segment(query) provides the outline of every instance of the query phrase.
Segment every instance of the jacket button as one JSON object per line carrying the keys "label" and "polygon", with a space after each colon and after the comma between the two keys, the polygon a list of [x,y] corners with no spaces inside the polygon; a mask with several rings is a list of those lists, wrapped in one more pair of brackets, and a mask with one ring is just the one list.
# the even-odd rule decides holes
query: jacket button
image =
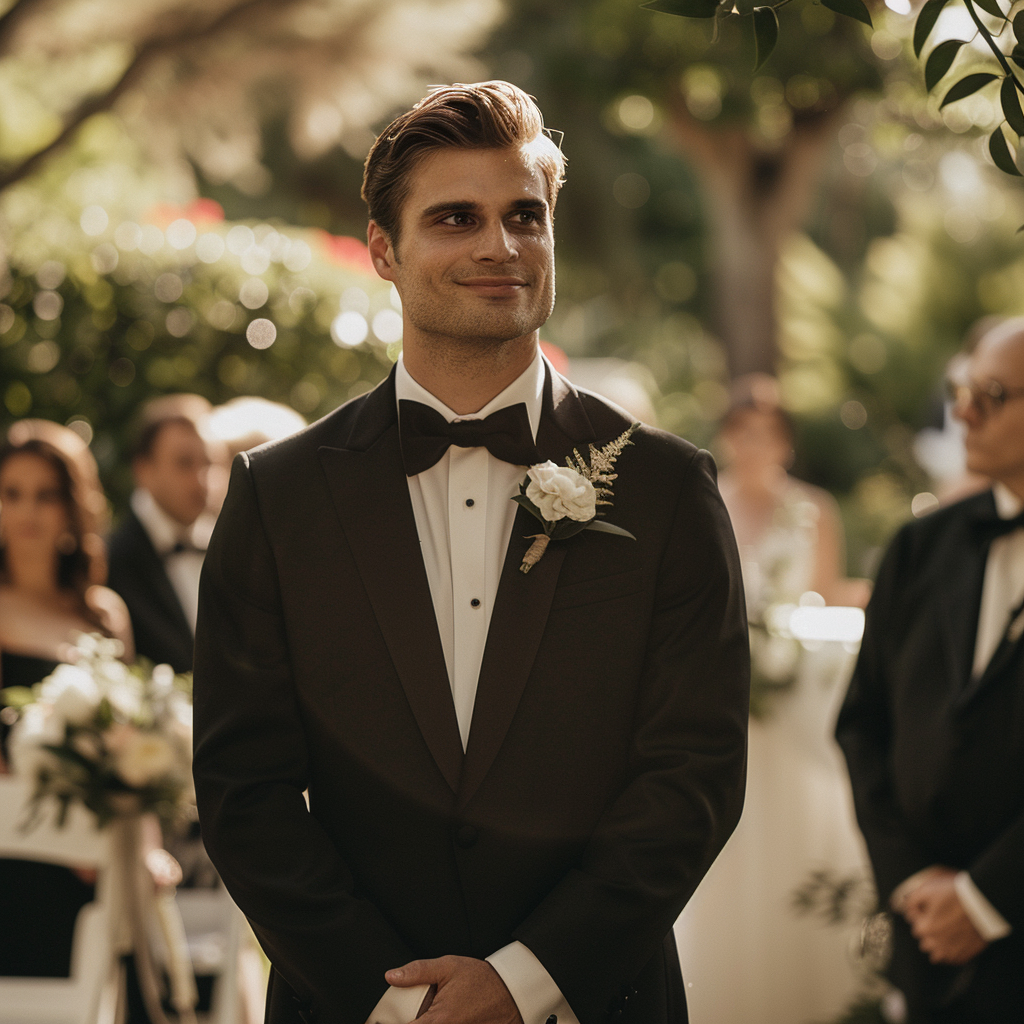
{"label": "jacket button", "polygon": [[459,827],[456,833],[455,839],[458,846],[463,849],[470,849],[477,843],[479,836],[478,829],[474,826],[466,824]]}
{"label": "jacket button", "polygon": [[547,1017],[545,1024],[557,1024],[558,1019],[556,1014],[552,1014]]}

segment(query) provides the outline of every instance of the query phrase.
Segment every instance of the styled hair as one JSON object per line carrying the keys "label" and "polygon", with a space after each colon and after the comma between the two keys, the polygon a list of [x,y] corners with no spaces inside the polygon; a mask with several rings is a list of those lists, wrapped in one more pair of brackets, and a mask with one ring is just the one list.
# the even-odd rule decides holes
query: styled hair
{"label": "styled hair", "polygon": [[[61,588],[76,591],[85,610],[84,594],[90,585],[104,582],[106,575],[105,547],[101,538],[108,521],[108,506],[100,484],[96,462],[84,441],[73,431],[54,422],[38,419],[26,419],[14,423],[8,430],[6,439],[0,447],[0,471],[8,460],[17,455],[30,454],[43,459],[56,470],[61,499],[67,513],[71,543],[59,552],[57,581]],[[0,548],[0,576],[7,577],[6,548]]]}
{"label": "styled hair", "polygon": [[401,210],[411,188],[411,174],[419,161],[429,153],[446,148],[481,149],[527,147],[529,155],[543,174],[547,185],[548,201],[552,211],[564,179],[565,159],[560,149],[547,134],[541,112],[533,98],[509,82],[495,80],[470,85],[458,84],[436,88],[411,109],[394,120],[377,138],[365,162],[362,196],[368,207],[370,218],[378,224],[393,245],[397,245]]}
{"label": "styled hair", "polygon": [[182,393],[165,395],[154,398],[143,404],[137,416],[129,453],[132,461],[149,458],[152,454],[158,437],[166,425],[176,423],[193,428],[201,435],[204,422],[213,410],[209,400],[195,394]]}

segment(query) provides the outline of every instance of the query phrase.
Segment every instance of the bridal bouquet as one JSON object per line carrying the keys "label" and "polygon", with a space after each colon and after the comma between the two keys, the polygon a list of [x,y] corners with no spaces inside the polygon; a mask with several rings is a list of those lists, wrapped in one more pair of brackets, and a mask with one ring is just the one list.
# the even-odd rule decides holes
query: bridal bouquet
{"label": "bridal bouquet", "polygon": [[189,796],[192,720],[190,677],[175,674],[169,665],[128,666],[119,660],[122,643],[93,633],[78,637],[73,663],[60,664],[51,675],[31,688],[8,688],[2,692],[6,703],[20,712],[8,742],[14,772],[33,781],[32,812],[36,815],[46,797],[58,803],[58,824],[62,824],[70,805],[78,800],[96,815],[101,826],[120,816],[152,812],[169,821],[182,811]]}

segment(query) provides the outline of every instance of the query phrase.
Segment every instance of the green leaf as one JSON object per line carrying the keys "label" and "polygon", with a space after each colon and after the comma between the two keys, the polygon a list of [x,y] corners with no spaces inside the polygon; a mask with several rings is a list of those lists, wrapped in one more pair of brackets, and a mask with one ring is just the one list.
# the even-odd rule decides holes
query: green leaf
{"label": "green leaf", "polygon": [[1014,48],[1011,54],[1011,58],[1019,67],[1024,68],[1024,42]]}
{"label": "green leaf", "polygon": [[779,29],[777,15],[772,7],[761,6],[753,10],[753,22],[755,41],[755,71],[761,67],[771,54],[777,42]]}
{"label": "green leaf", "polygon": [[928,58],[925,67],[925,84],[928,91],[932,90],[950,69],[961,47],[966,44],[964,40],[951,39],[940,43],[933,49]]}
{"label": "green leaf", "polygon": [[540,510],[525,494],[514,495],[512,500],[520,505],[528,512],[543,523],[546,523]]}
{"label": "green leaf", "polygon": [[984,86],[997,79],[998,75],[991,73],[976,73],[967,76],[952,86],[948,91],[940,104],[940,108],[974,93]]}
{"label": "green leaf", "polygon": [[613,524],[600,520],[595,519],[588,523],[586,527],[588,529],[624,537],[631,539],[636,540],[636,537],[628,531]]}
{"label": "green leaf", "polygon": [[992,134],[989,141],[989,151],[996,166],[1005,173],[1015,176],[1024,176],[1017,167],[1000,125]]}
{"label": "green leaf", "polygon": [[20,711],[27,705],[31,703],[35,700],[35,695],[31,687],[17,686],[15,687],[10,687],[0,690],[0,699],[5,704]]}
{"label": "green leaf", "polygon": [[995,17],[1000,19],[1005,20],[1005,16],[998,4],[997,0],[965,0],[965,3],[969,4],[973,2],[973,4]]}
{"label": "green leaf", "polygon": [[642,8],[662,13],[683,17],[708,19],[714,17],[719,5],[719,0],[651,0],[641,5]]}
{"label": "green leaf", "polygon": [[862,0],[821,0],[822,5],[836,13],[853,18],[873,27],[870,14]]}
{"label": "green leaf", "polygon": [[1024,46],[1024,9],[1015,15],[1012,22],[1014,35],[1018,43]]}
{"label": "green leaf", "polygon": [[1001,103],[1004,115],[1012,130],[1019,136],[1024,136],[1024,115],[1013,75],[1009,75],[1004,79],[1001,89]]}
{"label": "green leaf", "polygon": [[915,26],[913,41],[915,55],[919,58],[924,44],[935,25],[939,15],[949,0],[927,0],[919,13]]}

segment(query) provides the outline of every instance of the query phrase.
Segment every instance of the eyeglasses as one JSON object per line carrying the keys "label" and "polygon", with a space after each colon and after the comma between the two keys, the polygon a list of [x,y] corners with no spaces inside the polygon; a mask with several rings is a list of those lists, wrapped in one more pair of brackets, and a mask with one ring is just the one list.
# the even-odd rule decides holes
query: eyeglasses
{"label": "eyeglasses", "polygon": [[970,381],[955,381],[947,379],[945,385],[947,397],[955,407],[961,409],[972,408],[981,419],[987,419],[999,412],[1007,402],[1024,396],[1024,388],[1006,388],[999,381],[991,380],[981,383]]}

